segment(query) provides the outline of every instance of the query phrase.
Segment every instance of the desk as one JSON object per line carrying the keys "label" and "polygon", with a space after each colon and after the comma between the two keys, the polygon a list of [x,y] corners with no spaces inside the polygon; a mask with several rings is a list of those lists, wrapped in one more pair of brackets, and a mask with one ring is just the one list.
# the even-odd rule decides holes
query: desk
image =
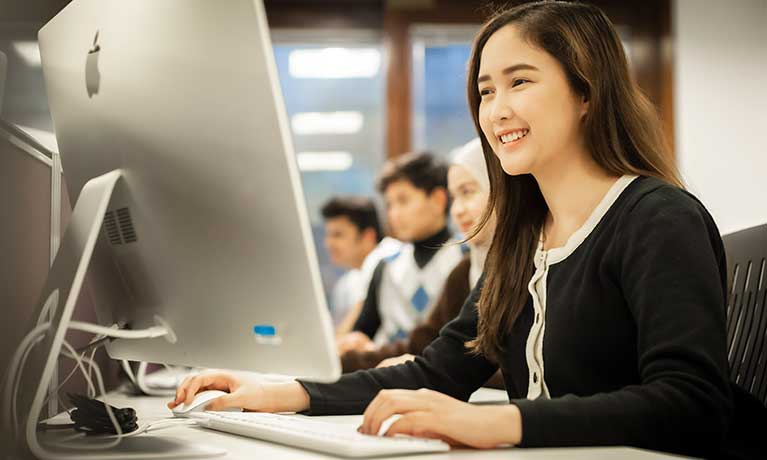
{"label": "desk", "polygon": [[[632,448],[620,447],[611,448],[525,449],[503,449],[482,451],[469,449],[455,449],[448,453],[424,454],[388,458],[403,460],[540,460],[546,459],[569,460],[622,460],[677,459],[682,457]],[[168,437],[195,443],[205,444],[226,449],[227,455],[212,458],[231,460],[251,460],[255,458],[274,460],[301,460],[343,458],[289,447],[258,440],[191,426],[180,426],[176,427],[159,429],[153,434],[152,430],[145,436]],[[128,396],[112,393],[109,402],[118,407],[133,407],[137,412],[140,424],[170,417],[170,412],[165,405],[169,398]],[[362,415],[353,416],[328,416],[312,418],[344,425],[358,426],[361,422]],[[498,399],[497,395],[489,391],[477,395],[472,399],[486,403]]]}

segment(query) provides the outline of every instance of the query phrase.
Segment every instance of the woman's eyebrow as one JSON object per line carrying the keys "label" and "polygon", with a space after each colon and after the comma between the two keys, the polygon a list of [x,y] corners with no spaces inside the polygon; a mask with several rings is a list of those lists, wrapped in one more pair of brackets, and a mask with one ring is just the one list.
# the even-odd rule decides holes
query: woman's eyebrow
{"label": "woman's eyebrow", "polygon": [[[525,63],[518,63],[520,64],[515,64],[506,68],[501,72],[506,75],[507,75],[519,70],[527,70],[538,71],[539,69],[532,65]],[[490,75],[482,75],[477,78],[477,83],[481,83],[490,79]]]}

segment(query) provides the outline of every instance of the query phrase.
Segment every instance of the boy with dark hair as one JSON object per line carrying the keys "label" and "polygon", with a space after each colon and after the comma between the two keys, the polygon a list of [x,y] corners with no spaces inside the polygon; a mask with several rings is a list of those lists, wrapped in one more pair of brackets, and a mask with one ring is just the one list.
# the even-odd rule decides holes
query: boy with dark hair
{"label": "boy with dark hair", "polygon": [[458,244],[447,244],[452,237],[447,225],[448,196],[447,191],[447,167],[428,153],[410,153],[389,161],[384,166],[378,181],[378,188],[384,197],[389,228],[393,236],[405,243],[398,252],[382,260],[374,270],[362,310],[353,327],[354,332],[340,338],[338,344],[341,355],[348,350],[363,350],[406,337],[409,332],[427,317],[443,289],[447,276],[463,257],[463,249]]}
{"label": "boy with dark hair", "polygon": [[[332,198],[322,206],[321,213],[325,222],[325,247],[332,263],[348,270],[335,284],[331,297],[331,313],[338,331],[348,332],[357,316],[374,268],[382,257],[395,251],[398,245],[393,249],[388,249],[393,244],[390,237],[380,245],[383,236],[375,205],[371,199],[365,197],[349,196],[338,196]],[[352,318],[346,319],[350,312],[354,312]]]}

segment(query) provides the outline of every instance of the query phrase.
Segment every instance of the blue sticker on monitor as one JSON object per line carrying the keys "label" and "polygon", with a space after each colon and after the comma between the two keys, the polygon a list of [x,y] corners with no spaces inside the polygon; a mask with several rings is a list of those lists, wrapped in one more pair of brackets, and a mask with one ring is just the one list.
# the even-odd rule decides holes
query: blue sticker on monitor
{"label": "blue sticker on monitor", "polygon": [[263,324],[258,324],[253,326],[253,331],[255,339],[258,344],[269,345],[277,345],[281,344],[281,337],[277,335],[277,332],[275,327],[271,325]]}
{"label": "blue sticker on monitor", "polygon": [[256,335],[267,336],[275,336],[276,332],[275,327],[270,325],[254,325],[253,330]]}

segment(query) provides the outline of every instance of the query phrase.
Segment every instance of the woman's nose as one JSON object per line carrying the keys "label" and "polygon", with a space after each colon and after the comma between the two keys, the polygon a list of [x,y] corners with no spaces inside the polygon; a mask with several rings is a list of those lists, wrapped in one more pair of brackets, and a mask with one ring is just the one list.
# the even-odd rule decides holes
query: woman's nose
{"label": "woman's nose", "polygon": [[459,217],[463,215],[465,211],[465,210],[464,206],[456,201],[454,201],[452,205],[451,211],[454,216]]}
{"label": "woman's nose", "polygon": [[513,111],[511,107],[507,98],[502,93],[498,93],[494,98],[492,102],[491,112],[490,117],[492,122],[497,122],[509,119],[513,117]]}

